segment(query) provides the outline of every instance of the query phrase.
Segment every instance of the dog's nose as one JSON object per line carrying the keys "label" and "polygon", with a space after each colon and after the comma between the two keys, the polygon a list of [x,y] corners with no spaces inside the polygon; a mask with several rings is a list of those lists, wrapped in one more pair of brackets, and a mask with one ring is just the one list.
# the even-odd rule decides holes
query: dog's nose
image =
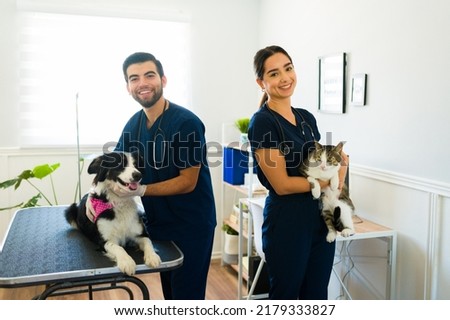
{"label": "dog's nose", "polygon": [[142,175],[139,171],[135,171],[134,173],[133,171],[132,177],[134,181],[140,181],[142,179]]}

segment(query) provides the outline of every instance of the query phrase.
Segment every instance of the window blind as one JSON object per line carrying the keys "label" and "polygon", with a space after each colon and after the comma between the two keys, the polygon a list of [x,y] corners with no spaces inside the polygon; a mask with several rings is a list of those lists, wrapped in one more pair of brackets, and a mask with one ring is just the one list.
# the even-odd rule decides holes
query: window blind
{"label": "window blind", "polygon": [[64,14],[39,12],[22,12],[20,19],[19,117],[20,125],[20,147],[57,146],[71,146],[77,143],[76,108],[78,104],[78,114],[79,140],[81,145],[103,145],[117,140],[124,125],[130,116],[141,108],[128,94],[122,71],[122,63],[129,54],[138,51],[145,51],[154,54],[163,64],[168,81],[164,94],[168,99],[187,107],[190,107],[190,85],[189,72],[190,58],[189,23],[166,21]]}

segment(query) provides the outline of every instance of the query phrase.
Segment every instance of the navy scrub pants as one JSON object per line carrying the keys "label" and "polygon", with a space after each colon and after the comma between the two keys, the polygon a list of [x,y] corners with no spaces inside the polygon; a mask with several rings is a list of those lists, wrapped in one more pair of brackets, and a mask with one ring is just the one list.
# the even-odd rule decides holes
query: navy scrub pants
{"label": "navy scrub pants", "polygon": [[264,213],[265,219],[263,227],[263,246],[270,279],[270,286],[269,299],[292,299],[324,300],[328,298],[328,287],[334,258],[335,242],[331,243],[326,242],[327,229],[318,206],[318,200],[314,200],[310,193],[283,196],[270,195],[267,200]]}
{"label": "navy scrub pants", "polygon": [[164,272],[160,274],[162,288],[165,300],[204,300],[206,291],[207,277],[210,265],[214,234],[214,229],[211,234],[205,238],[182,240],[173,241],[184,254],[184,258],[183,265],[179,268],[170,271]]}

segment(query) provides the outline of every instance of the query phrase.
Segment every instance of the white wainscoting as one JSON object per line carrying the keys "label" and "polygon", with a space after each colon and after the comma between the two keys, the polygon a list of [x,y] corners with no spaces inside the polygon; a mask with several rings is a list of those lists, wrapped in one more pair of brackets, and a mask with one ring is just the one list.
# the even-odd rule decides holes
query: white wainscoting
{"label": "white wainscoting", "polygon": [[357,214],[363,217],[396,230],[398,234],[396,282],[396,292],[392,295],[397,299],[450,299],[450,184],[413,177],[353,164],[350,173],[350,187],[351,197],[356,207]]}

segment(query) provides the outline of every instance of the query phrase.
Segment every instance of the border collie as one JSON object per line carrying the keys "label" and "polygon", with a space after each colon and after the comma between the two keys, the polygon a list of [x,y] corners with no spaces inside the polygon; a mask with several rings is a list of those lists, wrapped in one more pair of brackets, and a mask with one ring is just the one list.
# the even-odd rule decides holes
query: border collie
{"label": "border collie", "polygon": [[66,219],[73,227],[78,229],[82,232],[92,241],[100,245],[110,259],[116,262],[120,271],[129,275],[134,275],[136,268],[136,263],[129,255],[124,248],[128,243],[135,244],[144,252],[144,263],[150,267],[157,267],[161,262],[159,255],[155,252],[152,243],[147,234],[138,211],[138,205],[133,197],[119,197],[112,191],[115,186],[136,190],[143,174],[143,158],[136,152],[132,153],[120,152],[111,152],[95,158],[88,167],[88,174],[95,174],[90,192],[84,196],[78,205],[74,203],[65,212]]}

